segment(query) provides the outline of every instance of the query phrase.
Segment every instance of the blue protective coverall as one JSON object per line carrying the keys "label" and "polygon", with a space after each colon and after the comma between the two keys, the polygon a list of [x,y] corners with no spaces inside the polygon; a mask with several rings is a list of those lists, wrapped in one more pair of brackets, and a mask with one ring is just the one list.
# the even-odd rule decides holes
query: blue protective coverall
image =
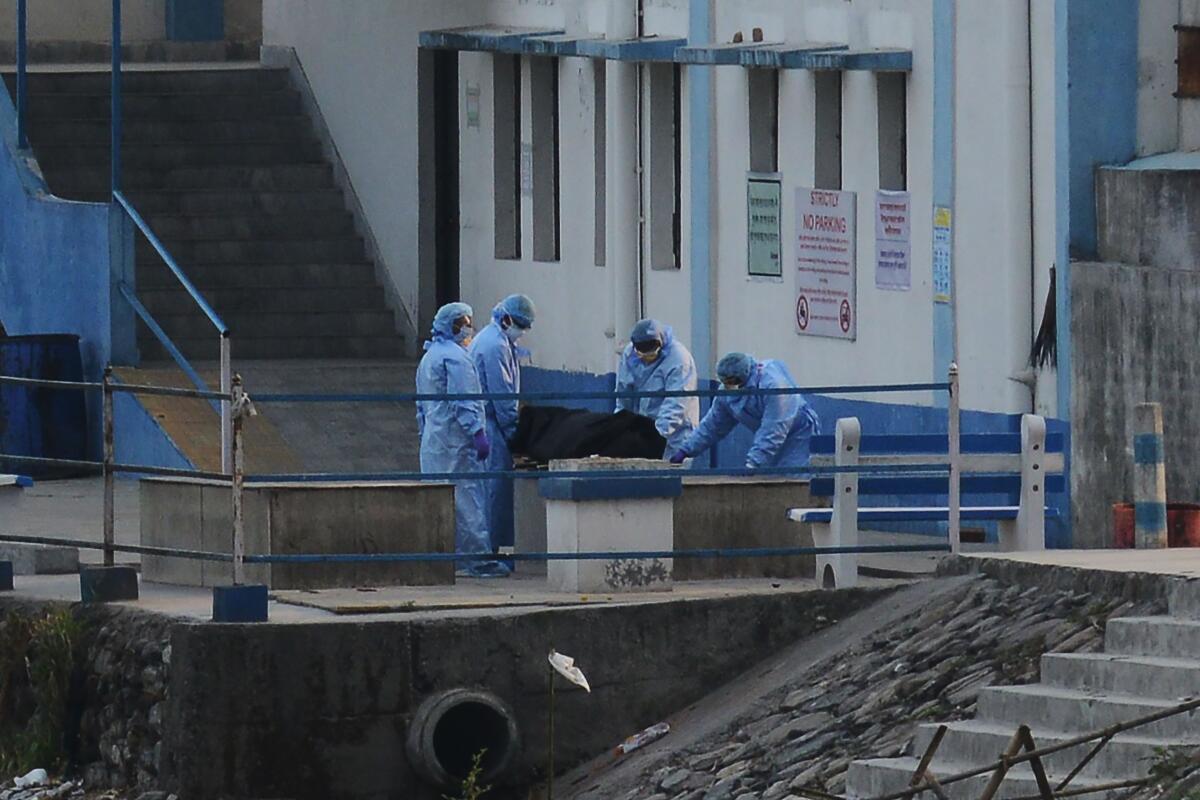
{"label": "blue protective coverall", "polygon": [[[420,435],[420,466],[423,473],[460,472],[482,472],[483,468],[473,444],[474,433],[485,428],[484,402],[480,400],[417,401],[417,418]],[[474,365],[466,349],[447,332],[435,330],[433,340],[425,344],[425,353],[416,373],[416,390],[423,394],[478,394],[481,389]],[[493,552],[485,511],[485,481],[479,480],[455,480],[456,552],[473,553]]]}
{"label": "blue protective coverall", "polygon": [[[616,391],[671,391],[696,390],[698,384],[696,367],[693,357],[683,344],[674,339],[672,329],[666,325],[662,330],[662,350],[654,362],[647,364],[640,359],[632,344],[626,345],[620,362],[616,384]],[[699,423],[700,402],[698,397],[675,397],[671,398],[617,398],[616,411],[627,410],[655,420],[657,432],[667,440],[666,456],[676,452]]]}
{"label": "blue protective coverall", "polygon": [[[499,306],[493,311],[493,321],[476,336],[469,350],[484,393],[518,393],[521,387],[519,359],[528,357],[529,352],[513,343],[502,329],[500,322],[505,313]],[[517,400],[486,400],[485,405],[487,432],[491,445],[491,451],[485,466],[490,471],[508,471],[514,467],[508,443],[516,433],[519,413]],[[485,498],[488,526],[494,546],[511,546],[515,543],[514,522],[514,481],[510,478],[500,478],[487,481]]]}
{"label": "blue protective coverall", "polygon": [[[680,449],[690,456],[695,456],[711,447],[741,423],[756,433],[746,461],[746,468],[801,467],[809,463],[811,437],[820,431],[819,419],[802,395],[750,395],[735,390],[718,395],[696,431],[687,438]],[[784,364],[776,359],[756,363],[745,385],[748,389],[794,388],[796,384]]]}

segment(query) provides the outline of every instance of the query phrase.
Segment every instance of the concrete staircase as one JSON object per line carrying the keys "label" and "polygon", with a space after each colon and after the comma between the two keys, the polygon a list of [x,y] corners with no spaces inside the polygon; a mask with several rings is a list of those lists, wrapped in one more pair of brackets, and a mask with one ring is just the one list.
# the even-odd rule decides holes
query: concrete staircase
{"label": "concrete staircase", "polygon": [[[191,279],[232,329],[234,357],[239,359],[392,358],[402,353],[402,342],[366,248],[287,70],[248,65],[130,70],[124,76],[123,185],[128,196]],[[30,140],[49,187],[58,197],[105,202],[109,196],[109,73],[60,69],[29,74]],[[138,296],[189,359],[214,360],[218,355],[215,331],[148,243],[139,234],[136,255]],[[147,329],[139,323],[139,346],[144,360],[161,360],[167,355]],[[12,92],[13,75],[4,76]]]}
{"label": "concrete staircase", "polygon": [[[1179,594],[1171,604],[1172,617],[1110,619],[1105,634],[1105,653],[1049,653],[1042,657],[1042,684],[987,688],[979,694],[976,719],[951,723],[929,771],[941,778],[996,761],[1020,724],[1029,725],[1039,748],[1177,705],[1185,699],[1200,694],[1200,603],[1195,594]],[[1114,737],[1071,783],[1071,789],[1145,777],[1153,761],[1165,751],[1200,747],[1200,711],[1164,719]],[[925,723],[919,727],[908,757],[854,762],[848,771],[847,794],[851,797],[873,797],[907,788],[921,756],[939,726]],[[1044,762],[1052,785],[1067,775],[1095,744],[1088,742],[1049,756]],[[1040,793],[1028,763],[1012,768],[996,797],[1036,796]],[[978,798],[989,781],[989,774],[944,787],[950,798]]]}

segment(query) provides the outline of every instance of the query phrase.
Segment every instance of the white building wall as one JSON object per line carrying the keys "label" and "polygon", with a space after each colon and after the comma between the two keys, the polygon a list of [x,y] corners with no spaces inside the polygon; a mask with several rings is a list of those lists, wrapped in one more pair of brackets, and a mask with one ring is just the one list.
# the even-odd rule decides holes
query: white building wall
{"label": "white building wall", "polygon": [[1179,102],[1173,95],[1177,85],[1176,63],[1177,35],[1173,27],[1180,22],[1180,0],[1139,0],[1137,123],[1137,152],[1140,157],[1174,151],[1179,145]]}
{"label": "white building wall", "polygon": [[[746,263],[746,173],[749,165],[748,90],[746,70],[731,66],[715,70],[714,217],[716,355],[736,349],[785,360],[804,384],[925,381],[933,377],[932,262],[933,91],[932,0],[717,0],[714,27],[718,42],[761,26],[768,41],[844,42],[853,47],[911,47],[914,67],[908,79],[908,188],[912,195],[912,290],[898,293],[875,288],[873,211],[878,172],[876,80],[871,72],[846,73],[843,85],[843,188],[858,193],[857,342],[798,336],[795,329],[795,193],[813,182],[814,75],[804,70],[785,70],[780,79],[780,171],[783,176],[784,276],[780,279],[749,278]],[[1036,10],[1032,44],[1025,29],[1025,0],[957,4],[955,263],[965,406],[1012,413],[1033,408],[1033,395],[1008,377],[1022,370],[1043,304],[1054,254],[1053,14]],[[266,41],[296,46],[379,238],[409,298],[416,299],[416,41],[420,30],[488,22],[602,32],[607,19],[605,0],[505,0],[406,4],[403,14],[384,0],[337,7],[314,0],[266,0]],[[617,347],[628,331],[613,328],[612,267],[594,264],[592,67],[586,58],[560,61],[560,100],[562,260],[553,264],[532,261],[531,197],[523,197],[523,259],[514,262],[494,259],[491,56],[461,55],[462,296],[482,314],[510,291],[526,291],[539,305],[539,322],[529,340],[538,367],[596,372],[612,371]],[[641,305],[674,326],[684,342],[692,340],[687,68],[683,69],[683,263],[681,271],[641,271]],[[648,34],[686,35],[688,3],[683,0],[648,0],[645,20]],[[1043,79],[1033,87],[1035,179],[1030,183],[1030,46]],[[480,89],[479,127],[469,126],[465,103],[468,86]],[[526,63],[522,138],[529,142],[528,67]],[[1051,409],[1054,396],[1041,391],[1038,405]],[[929,402],[927,396],[881,399]]]}

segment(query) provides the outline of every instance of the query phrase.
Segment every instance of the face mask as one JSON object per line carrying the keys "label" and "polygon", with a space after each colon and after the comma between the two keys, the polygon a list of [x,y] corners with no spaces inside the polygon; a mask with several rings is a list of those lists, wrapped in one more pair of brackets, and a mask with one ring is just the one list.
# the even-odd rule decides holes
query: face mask
{"label": "face mask", "polygon": [[454,341],[464,347],[469,346],[473,338],[474,330],[472,326],[468,325],[462,327],[454,337]]}
{"label": "face mask", "polygon": [[502,330],[510,342],[515,343],[525,335],[526,331],[514,325],[510,325]]}

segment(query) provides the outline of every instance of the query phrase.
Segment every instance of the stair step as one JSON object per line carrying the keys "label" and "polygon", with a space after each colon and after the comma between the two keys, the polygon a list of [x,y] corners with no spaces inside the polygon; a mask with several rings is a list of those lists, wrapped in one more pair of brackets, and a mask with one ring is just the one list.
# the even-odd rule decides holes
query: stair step
{"label": "stair step", "polygon": [[[366,285],[313,288],[275,288],[257,289],[245,286],[227,289],[201,290],[201,295],[224,317],[244,312],[263,313],[336,313],[357,314],[363,312],[388,312],[382,289],[372,282]],[[141,289],[138,297],[155,317],[193,312],[197,304],[183,288],[175,289]]]}
{"label": "stair step", "polygon": [[247,191],[161,191],[155,192],[139,191],[131,193],[132,202],[143,216],[159,215],[226,214],[253,213],[278,214],[303,214],[342,211],[346,209],[345,199],[340,189],[334,189],[269,192]]}
{"label": "stair step", "polygon": [[[282,288],[291,286],[316,287],[335,287],[376,283],[375,268],[371,262],[321,263],[270,264],[241,262],[221,263],[188,263],[185,268],[185,274],[203,292],[224,289]],[[137,280],[139,292],[163,288],[176,288],[180,283],[165,266],[160,263],[156,265],[138,265]]]}
{"label": "stair step", "polygon": [[1200,582],[1194,581],[1189,581],[1180,585],[1173,591],[1169,603],[1169,610],[1173,617],[1191,620],[1200,620]]}
{"label": "stair step", "polygon": [[[869,798],[903,790],[908,787],[913,773],[918,765],[918,760],[915,756],[890,759],[875,759],[852,762],[847,773],[847,796],[851,798]],[[1026,762],[1010,769],[995,796],[999,800],[1028,796],[1037,796],[1039,792],[1032,770]],[[975,800],[982,795],[991,778],[990,773],[964,780],[944,787],[945,792],[953,800]],[[970,770],[973,764],[935,759],[930,768],[934,775],[944,777]],[[1098,785],[1100,781],[1078,777],[1072,781],[1070,788],[1077,789]],[[1087,794],[1091,798],[1115,797],[1119,792]],[[1066,776],[1052,773],[1048,776],[1052,785]]]}
{"label": "stair step", "polygon": [[[372,359],[399,358],[403,353],[403,339],[397,335],[385,336],[234,338],[232,346],[235,359]],[[213,336],[194,339],[171,338],[189,359],[215,359],[217,351],[217,338]],[[157,341],[139,338],[139,351],[144,360],[166,360],[171,358]]]}
{"label": "stair step", "polygon": [[[162,240],[168,251],[183,266],[198,262],[211,262],[308,263],[314,261],[360,261],[366,259],[365,246],[361,238],[355,237],[301,240],[291,239],[235,239],[206,241]],[[157,253],[144,237],[138,237],[136,256],[138,261],[159,259]]]}
{"label": "stair step", "polygon": [[[1173,700],[1145,698],[1113,693],[1094,693],[1043,685],[989,687],[982,690],[978,696],[976,718],[1011,725],[1028,724],[1034,729],[1060,729],[1087,731],[1096,730],[1168,709],[1179,704]],[[1187,714],[1175,715],[1138,728],[1140,735],[1165,738],[1185,738],[1200,737],[1200,710]]]}
{"label": "stair step", "polygon": [[240,214],[225,214],[155,215],[147,218],[150,227],[160,238],[174,240],[211,240],[256,238],[285,239],[350,236],[355,235],[354,220],[350,212],[340,210],[331,212],[317,212],[278,214],[246,213]]}
{"label": "stair step", "polygon": [[1150,617],[1109,619],[1105,631],[1105,652],[1117,654],[1159,656],[1200,659],[1200,620],[1158,616]]}
{"label": "stair step", "polygon": [[1138,656],[1107,653],[1052,653],[1041,656],[1041,679],[1047,685],[1088,691],[1119,692],[1145,697],[1173,700],[1196,695],[1200,690],[1200,661],[1156,656]]}
{"label": "stair step", "polygon": [[[140,169],[124,169],[121,178],[122,187],[128,191],[177,189],[184,190],[226,190],[245,189],[265,191],[328,190],[335,188],[331,166],[326,163],[296,165],[181,167],[168,170]],[[88,167],[72,170],[43,170],[50,188],[62,196],[74,196],[63,193],[102,192],[106,198],[111,179],[109,167]]]}
{"label": "stair step", "polygon": [[[393,315],[388,309],[355,311],[350,313],[296,312],[267,313],[257,310],[223,313],[219,314],[238,340],[271,338],[346,337],[396,336]],[[155,315],[156,320],[171,339],[203,339],[214,330],[212,324],[197,308],[181,313]],[[146,336],[153,337],[147,329]]]}
{"label": "stair step", "polygon": [[[241,120],[228,120],[175,122],[150,119],[123,123],[122,140],[125,147],[157,143],[265,142],[311,140],[314,135],[308,118],[302,115],[282,115],[278,116],[262,116]],[[56,119],[31,122],[29,133],[31,140],[43,145],[74,143],[109,147],[111,127],[107,120],[87,119]]]}
{"label": "stair step", "polygon": [[[1200,737],[1187,741],[1144,737],[1133,731],[1113,738],[1084,768],[1080,775],[1084,778],[1095,778],[1107,781],[1137,778],[1145,775],[1149,760],[1154,759],[1162,749],[1191,749],[1200,745]],[[935,754],[944,761],[981,765],[996,760],[1007,747],[1017,727],[979,720],[967,720],[948,724],[948,730]],[[1043,757],[1045,768],[1051,773],[1066,775],[1091,751],[1096,742],[1088,742]],[[1079,734],[1035,728],[1032,732],[1037,748],[1052,746],[1076,738]],[[924,753],[939,726],[935,723],[919,725],[914,737],[911,753],[918,756]]]}
{"label": "stair step", "polygon": [[[302,105],[299,93],[291,89],[232,93],[220,92],[183,92],[137,93],[122,97],[123,121],[134,122],[146,119],[173,121],[235,120],[262,115],[292,115],[301,113]],[[108,93],[28,92],[27,97],[29,117],[35,123],[45,120],[64,119],[109,120],[111,115],[111,101]]]}
{"label": "stair step", "polygon": [[[146,41],[122,43],[122,61],[127,64],[152,63],[156,65],[163,64],[227,63],[237,64],[239,68],[257,68],[260,55],[260,46],[257,42],[229,41],[199,42]],[[74,64],[85,65],[108,64],[111,60],[111,46],[102,42],[68,41],[29,41],[28,46],[28,59],[30,64]],[[15,43],[12,38],[0,41],[0,59],[10,71],[15,61]]]}
{"label": "stair step", "polygon": [[[148,169],[167,170],[182,167],[229,166],[261,166],[323,163],[323,153],[320,143],[315,140],[267,142],[142,143],[124,146],[122,150],[122,166],[128,169]],[[76,143],[50,145],[36,144],[34,150],[40,166],[46,171],[62,172],[84,167],[108,167],[112,150],[106,145]]]}
{"label": "stair step", "polygon": [[[287,69],[231,67],[223,69],[124,70],[121,77],[123,94],[162,93],[178,91],[236,93],[290,89],[290,77]],[[28,93],[80,93],[108,95],[111,87],[111,73],[102,71],[43,72],[33,71],[27,73]],[[15,91],[16,73],[8,72],[2,76],[10,93]]]}

